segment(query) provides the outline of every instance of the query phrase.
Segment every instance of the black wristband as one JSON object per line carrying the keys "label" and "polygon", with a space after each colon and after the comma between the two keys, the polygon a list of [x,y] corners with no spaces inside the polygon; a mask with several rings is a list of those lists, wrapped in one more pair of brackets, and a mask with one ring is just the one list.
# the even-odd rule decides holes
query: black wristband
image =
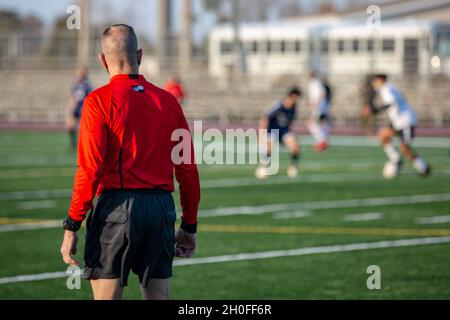
{"label": "black wristband", "polygon": [[74,220],[69,217],[67,217],[63,222],[63,226],[64,230],[67,230],[75,232],[79,230],[81,226],[82,222],[83,221],[78,221]]}
{"label": "black wristband", "polygon": [[180,228],[187,232],[188,233],[196,233],[197,231],[197,223],[193,224],[187,224],[183,222],[182,221]]}

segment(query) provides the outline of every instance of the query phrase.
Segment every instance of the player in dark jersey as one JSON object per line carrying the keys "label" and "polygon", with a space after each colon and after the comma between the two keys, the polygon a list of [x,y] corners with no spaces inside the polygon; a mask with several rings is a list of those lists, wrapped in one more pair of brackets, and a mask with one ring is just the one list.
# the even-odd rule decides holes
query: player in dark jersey
{"label": "player in dark jersey", "polygon": [[[267,148],[269,158],[272,148],[272,144],[276,138],[276,132],[278,132],[278,140],[288,148],[291,154],[291,164],[288,168],[287,173],[289,177],[296,177],[298,173],[298,169],[297,169],[300,150],[295,134],[291,132],[290,128],[292,123],[296,117],[297,102],[301,96],[301,90],[297,87],[293,87],[288,92],[286,97],[280,101],[268,112],[260,119],[260,129],[266,129],[269,136]],[[264,178],[268,176],[263,165],[257,168],[255,173],[258,178]]]}
{"label": "player in dark jersey", "polygon": [[75,75],[76,79],[74,84],[71,89],[71,92],[69,104],[69,112],[67,120],[67,128],[69,135],[71,148],[75,151],[77,146],[77,130],[80,121],[83,104],[86,97],[92,90],[92,86],[87,76],[87,71],[85,67],[81,67],[76,69]]}

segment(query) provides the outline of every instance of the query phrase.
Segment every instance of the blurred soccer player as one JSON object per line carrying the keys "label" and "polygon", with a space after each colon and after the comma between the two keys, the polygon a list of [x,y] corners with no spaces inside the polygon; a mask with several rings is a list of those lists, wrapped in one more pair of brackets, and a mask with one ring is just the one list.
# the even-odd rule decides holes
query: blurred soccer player
{"label": "blurred soccer player", "polygon": [[[267,156],[270,157],[273,142],[275,137],[273,134],[273,130],[278,130],[279,136],[279,142],[283,143],[289,150],[291,155],[291,163],[287,171],[288,177],[296,177],[298,173],[298,164],[300,149],[295,134],[291,130],[291,125],[296,116],[297,102],[301,96],[301,92],[299,88],[293,87],[288,92],[286,97],[280,101],[267,113],[260,119],[260,129],[266,129],[269,135],[267,142]],[[268,175],[265,172],[265,166],[261,165],[257,169],[255,173],[258,178],[264,178]]]}
{"label": "blurred soccer player", "polygon": [[170,93],[176,98],[178,102],[179,102],[181,106],[185,98],[185,90],[181,82],[177,76],[173,76],[166,82],[164,86],[164,90],[168,91]]}
{"label": "blurred soccer player", "polygon": [[[194,152],[188,125],[180,105],[172,95],[148,82],[138,73],[143,51],[137,47],[137,38],[133,28],[127,25],[119,24],[107,28],[102,35],[102,53],[98,56],[111,77],[109,83],[87,95],[81,121],[78,154],[78,169],[76,173],[69,215],[64,221],[64,238],[61,249],[63,260],[70,265],[79,265],[72,255],[76,253],[77,231],[86,215],[90,211],[87,222],[84,277],[90,279],[95,299],[120,299],[130,271],[138,275],[144,299],[169,299],[170,281],[174,256],[191,257],[194,253],[196,245],[197,211],[200,197],[199,177],[194,158]],[[171,194],[174,190],[173,173],[179,182],[182,212],[180,229],[175,233],[174,225],[176,218],[175,205]],[[189,149],[182,148],[182,161],[172,158],[172,150],[181,143]],[[178,140],[173,141],[172,136],[174,131],[187,133]],[[93,207],[92,202],[95,194],[99,196]]]}
{"label": "blurred soccer player", "polygon": [[328,149],[329,122],[330,118],[329,111],[331,96],[331,91],[329,86],[324,84],[324,82],[319,79],[315,71],[310,71],[309,75],[308,90],[308,96],[310,111],[310,117],[307,123],[307,127],[315,141],[315,151],[322,151]]}
{"label": "blurred soccer player", "polygon": [[81,117],[82,109],[84,101],[86,97],[92,90],[92,86],[88,78],[86,68],[82,67],[78,67],[75,72],[75,82],[71,89],[71,92],[68,109],[68,115],[66,124],[70,140],[70,144],[71,148],[75,151],[77,146],[77,130],[79,125],[79,121]]}
{"label": "blurred soccer player", "polygon": [[381,106],[376,107],[376,112],[386,110],[390,123],[390,127],[381,128],[379,132],[379,138],[383,146],[383,148],[391,164],[396,166],[395,173],[398,173],[402,164],[401,156],[392,143],[392,139],[395,135],[400,137],[400,150],[412,163],[413,167],[417,170],[420,175],[425,176],[430,174],[430,166],[412,150],[411,145],[414,137],[415,129],[418,123],[416,114],[398,89],[391,84],[387,82],[387,75],[381,74],[375,76],[372,81],[372,85],[379,95],[382,102]]}
{"label": "blurred soccer player", "polygon": [[372,81],[373,75],[367,75],[361,84],[359,90],[359,94],[361,98],[361,102],[362,108],[360,113],[360,117],[359,121],[360,127],[366,135],[371,135],[375,134],[376,130],[375,125],[375,101],[376,93],[372,85]]}

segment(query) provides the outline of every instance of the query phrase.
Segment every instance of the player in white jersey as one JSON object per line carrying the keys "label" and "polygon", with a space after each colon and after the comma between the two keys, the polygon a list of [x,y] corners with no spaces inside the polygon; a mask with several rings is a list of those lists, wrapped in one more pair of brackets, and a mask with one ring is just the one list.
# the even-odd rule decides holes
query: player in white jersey
{"label": "player in white jersey", "polygon": [[331,95],[329,87],[322,82],[318,77],[315,71],[310,71],[309,75],[308,90],[308,96],[310,111],[310,117],[307,123],[307,127],[315,141],[315,151],[322,151],[328,148],[329,122],[330,117],[329,112],[330,101]]}
{"label": "player in white jersey", "polygon": [[415,153],[411,147],[412,141],[414,137],[414,132],[418,122],[416,114],[398,89],[391,84],[387,82],[387,76],[383,74],[379,74],[374,77],[372,81],[372,85],[379,95],[382,105],[376,108],[377,111],[386,110],[390,123],[390,127],[381,128],[379,132],[379,138],[383,146],[383,148],[389,160],[385,167],[385,172],[388,166],[394,168],[392,173],[385,173],[386,177],[392,177],[397,174],[402,164],[401,156],[391,141],[394,136],[399,136],[401,140],[400,145],[400,152],[404,155],[412,162],[413,167],[417,170],[420,175],[425,176],[430,175],[430,166],[420,157]]}

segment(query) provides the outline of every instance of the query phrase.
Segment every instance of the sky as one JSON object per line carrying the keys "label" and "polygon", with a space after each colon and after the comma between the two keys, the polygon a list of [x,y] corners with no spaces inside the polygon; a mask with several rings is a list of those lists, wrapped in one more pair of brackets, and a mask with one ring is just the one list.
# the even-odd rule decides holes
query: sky
{"label": "sky", "polygon": [[[158,0],[91,0],[92,8],[92,18],[94,22],[101,22],[112,21],[116,23],[126,23],[132,25],[139,34],[145,37],[152,42],[156,41],[157,33],[157,24]],[[67,15],[66,10],[69,5],[78,3],[79,0],[0,0],[0,9],[9,9],[17,12],[21,15],[35,14],[44,21],[47,28],[50,28],[55,18],[63,15]],[[192,0],[195,22],[193,25],[193,35],[194,43],[199,44],[207,35],[211,27],[215,25],[217,18],[212,12],[208,12],[202,7],[203,0]],[[174,9],[172,13],[176,31],[178,29],[180,20],[175,17],[181,15],[181,7],[182,0],[174,0]],[[318,0],[314,2],[311,0],[298,0],[301,5],[303,10],[308,11],[323,0]],[[334,5],[339,8],[357,2],[364,3],[368,0],[333,0]],[[279,0],[280,5],[286,0]]]}
{"label": "sky", "polygon": [[[157,30],[157,0],[91,0],[92,8],[92,20],[95,22],[111,21],[131,24],[138,32],[146,37],[151,41],[156,40]],[[67,15],[66,10],[69,5],[78,3],[78,0],[0,0],[0,9],[16,11],[21,15],[26,15],[31,14],[36,15],[42,19],[47,27],[51,27],[53,21],[57,16]],[[193,32],[194,40],[197,44],[205,36],[208,29],[215,24],[215,15],[204,10],[201,4],[201,0],[193,0],[193,10],[196,14],[197,18]],[[175,0],[174,10],[172,14],[175,18],[179,13],[182,8],[180,0]],[[178,19],[174,19],[175,23],[175,28],[179,28]]]}

